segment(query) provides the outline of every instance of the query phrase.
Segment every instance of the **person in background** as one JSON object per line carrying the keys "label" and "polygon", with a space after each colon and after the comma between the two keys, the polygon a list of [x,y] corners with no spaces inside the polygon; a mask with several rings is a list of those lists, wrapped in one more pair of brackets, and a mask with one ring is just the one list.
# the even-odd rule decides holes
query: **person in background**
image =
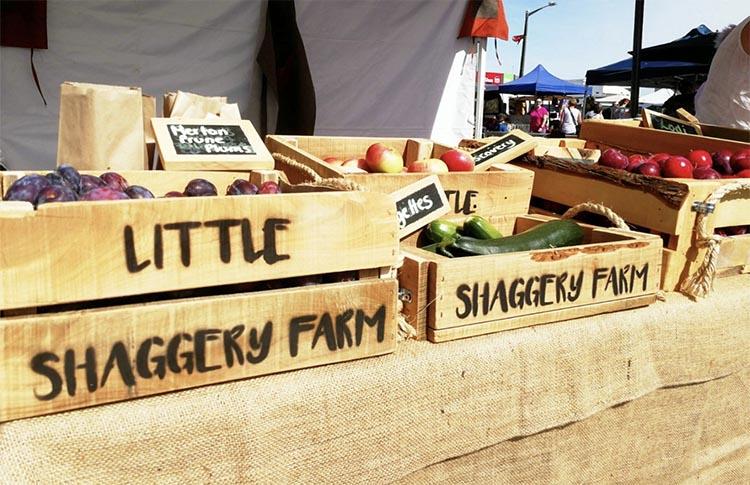
{"label": "person in background", "polygon": [[630,116],[629,109],[630,111],[630,100],[627,98],[622,98],[613,109],[612,114],[613,112],[613,119],[620,119],[629,118]]}
{"label": "person in background", "polygon": [[712,61],[706,82],[701,87],[695,97],[696,116],[703,123],[722,125],[742,129],[750,129],[750,17],[746,17],[739,25],[725,29],[716,39],[718,47]]}
{"label": "person in background", "polygon": [[560,113],[561,119],[561,130],[566,136],[571,135],[576,135],[580,129],[581,119],[581,112],[576,108],[577,102],[574,98],[568,101],[567,106],[561,109]]}
{"label": "person in background", "polygon": [[586,119],[604,119],[602,106],[598,103],[594,102],[592,106],[591,105],[591,110],[586,113],[585,116]]}
{"label": "person in background", "polygon": [[675,94],[665,101],[662,108],[662,112],[670,116],[676,117],[678,109],[683,108],[692,114],[695,114],[695,104],[694,100],[695,96],[695,84],[692,80],[684,79],[680,81],[678,88],[679,94]]}
{"label": "person in background", "polygon": [[536,99],[534,106],[530,113],[530,131],[533,133],[547,133],[549,126],[549,112],[542,105],[542,99]]}
{"label": "person in background", "polygon": [[510,131],[515,128],[510,121],[510,117],[506,114],[500,114],[500,121],[498,125],[497,130],[501,133],[506,133]]}

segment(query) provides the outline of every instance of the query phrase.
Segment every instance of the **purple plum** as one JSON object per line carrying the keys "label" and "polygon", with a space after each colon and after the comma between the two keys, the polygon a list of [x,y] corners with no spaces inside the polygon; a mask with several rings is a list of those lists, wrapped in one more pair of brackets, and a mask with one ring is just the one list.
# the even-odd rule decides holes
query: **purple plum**
{"label": "purple plum", "polygon": [[77,170],[70,165],[64,164],[57,167],[56,172],[67,182],[68,186],[76,192],[79,192],[81,187],[81,176]]}
{"label": "purple plum", "polygon": [[50,172],[45,175],[45,177],[48,181],[50,185],[59,186],[65,186],[69,188],[72,188],[70,184],[57,172]]}
{"label": "purple plum", "polygon": [[81,183],[80,194],[87,192],[95,188],[107,186],[105,182],[100,178],[96,176],[87,174],[83,174],[81,177]]}
{"label": "purple plum", "polygon": [[69,202],[78,200],[76,193],[67,186],[52,185],[52,186],[47,187],[40,192],[36,200],[36,204],[37,206],[48,203],[59,202]]}
{"label": "purple plum", "polygon": [[40,192],[45,188],[50,186],[49,180],[43,176],[35,174],[31,174],[22,177],[18,179],[12,184],[4,195],[3,200],[10,201],[24,201],[34,203]]}
{"label": "purple plum", "polygon": [[128,183],[126,179],[119,174],[112,172],[106,172],[100,175],[100,177],[106,184],[109,187],[118,191],[124,192],[128,187]]}
{"label": "purple plum", "polygon": [[183,192],[173,191],[169,191],[171,192],[167,192],[164,196],[166,198],[185,197],[185,194],[181,193]]}
{"label": "purple plum", "polygon": [[130,185],[124,192],[132,199],[153,199],[154,197],[153,193],[144,187],[136,185]]}
{"label": "purple plum", "polygon": [[236,179],[231,185],[227,187],[226,195],[253,195],[259,192],[258,187],[254,184],[246,180],[240,179]]}
{"label": "purple plum", "polygon": [[215,186],[210,182],[204,179],[194,179],[189,182],[185,188],[184,193],[187,197],[206,196],[217,196],[217,190]]}
{"label": "purple plum", "polygon": [[83,194],[80,200],[87,201],[123,200],[128,200],[130,199],[126,193],[113,189],[110,187],[97,187]]}

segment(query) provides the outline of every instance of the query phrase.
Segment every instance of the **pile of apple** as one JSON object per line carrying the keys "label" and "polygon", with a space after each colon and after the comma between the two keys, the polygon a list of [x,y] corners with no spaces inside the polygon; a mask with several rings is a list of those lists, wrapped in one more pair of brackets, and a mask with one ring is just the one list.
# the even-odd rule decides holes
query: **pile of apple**
{"label": "pile of apple", "polygon": [[473,157],[466,151],[455,149],[447,151],[439,158],[433,158],[415,161],[406,166],[400,153],[391,147],[381,143],[375,143],[368,148],[364,158],[353,157],[343,160],[337,157],[329,156],[323,157],[324,162],[337,167],[346,173],[391,173],[414,172],[428,173],[469,172],[474,170],[475,163]]}
{"label": "pile of apple", "polygon": [[627,156],[618,150],[611,148],[603,152],[598,163],[605,166],[643,175],[670,178],[718,179],[725,178],[750,178],[750,149],[744,149],[734,152],[725,149],[712,153],[705,150],[692,150],[686,157],[664,153],[658,153],[648,156],[637,154]]}

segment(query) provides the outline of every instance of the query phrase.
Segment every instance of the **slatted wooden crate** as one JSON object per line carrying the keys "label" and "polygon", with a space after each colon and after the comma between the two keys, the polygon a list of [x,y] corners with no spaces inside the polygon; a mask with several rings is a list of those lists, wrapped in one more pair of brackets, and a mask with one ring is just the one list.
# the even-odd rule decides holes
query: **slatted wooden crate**
{"label": "slatted wooden crate", "polygon": [[[415,247],[403,249],[405,261],[399,276],[402,294],[409,300],[403,307],[407,320],[416,324],[418,333],[425,334],[430,341],[439,342],[643,306],[654,303],[659,286],[661,263],[661,241],[658,236],[583,225],[585,235],[584,244],[572,247],[482,256],[447,258]],[[517,234],[554,218],[539,215],[494,217],[490,219],[503,234]]]}
{"label": "slatted wooden crate", "polygon": [[[695,272],[704,259],[705,250],[696,246],[694,235],[696,215],[693,204],[701,203],[720,186],[740,179],[706,180],[652,178],[601,167],[568,162],[553,158],[533,158],[525,157],[514,162],[535,172],[532,205],[561,213],[567,208],[588,201],[600,203],[612,209],[629,223],[643,230],[664,236],[664,268],[662,274],[662,289],[676,290],[682,281]],[[604,150],[611,147],[617,148],[626,153],[658,153],[687,154],[692,148],[714,151],[724,148],[732,150],[750,148],[750,144],[701,136],[687,135],[618,124],[586,121],[582,125],[581,138],[586,140],[586,147]],[[738,194],[721,202],[709,219],[711,229],[750,224],[750,194]],[[722,244],[719,265],[719,273],[732,274],[750,270],[750,235],[727,238]]]}
{"label": "slatted wooden crate", "polygon": [[[387,195],[361,192],[328,192],[234,197],[210,197],[47,204],[35,210],[28,203],[0,202],[0,422],[270,373],[385,354],[395,347],[397,282],[392,268],[399,258],[395,205]],[[143,186],[182,189],[155,181],[158,177],[175,177],[174,173],[150,172]],[[227,174],[201,174],[216,183]],[[137,175],[126,174],[132,184],[140,180]],[[303,287],[311,281],[329,283]]]}
{"label": "slatted wooden crate", "polygon": [[[389,145],[401,153],[407,165],[414,161],[429,158],[438,158],[452,147],[421,139],[395,138],[297,136],[281,136],[271,135],[266,138],[266,144],[272,153],[279,153],[307,166],[323,178],[345,178],[361,185],[374,192],[391,193],[413,183],[430,174],[420,173],[383,174],[377,173],[345,173],[325,162],[323,158],[329,156],[345,159],[352,158],[364,158],[368,146],[379,142]],[[452,210],[446,218],[457,218],[476,213],[486,215],[505,215],[527,213],[533,180],[532,172],[505,164],[496,164],[490,170],[482,172],[453,172],[438,175]],[[294,174],[288,173],[292,182],[304,181],[294,179]]]}

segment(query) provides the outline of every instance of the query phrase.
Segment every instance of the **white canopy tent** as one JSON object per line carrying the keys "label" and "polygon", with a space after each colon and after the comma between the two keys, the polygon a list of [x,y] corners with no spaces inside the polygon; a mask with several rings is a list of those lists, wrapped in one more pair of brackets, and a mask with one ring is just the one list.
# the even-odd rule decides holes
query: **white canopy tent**
{"label": "white canopy tent", "polygon": [[[265,29],[265,2],[241,0],[144,2],[135,0],[48,0],[47,18],[49,49],[34,52],[34,62],[48,103],[45,107],[32,79],[28,49],[2,47],[0,54],[0,146],[5,163],[12,169],[49,168],[55,164],[60,83],[70,81],[136,86],[160,100],[163,93],[179,89],[207,95],[222,95],[239,104],[243,116],[259,126],[261,73],[255,60]],[[469,38],[456,39],[465,6],[465,2],[436,2],[428,0],[364,2],[297,0],[297,21],[304,42],[316,93],[317,107],[316,134],[430,137],[449,144],[473,134],[476,57]]]}

